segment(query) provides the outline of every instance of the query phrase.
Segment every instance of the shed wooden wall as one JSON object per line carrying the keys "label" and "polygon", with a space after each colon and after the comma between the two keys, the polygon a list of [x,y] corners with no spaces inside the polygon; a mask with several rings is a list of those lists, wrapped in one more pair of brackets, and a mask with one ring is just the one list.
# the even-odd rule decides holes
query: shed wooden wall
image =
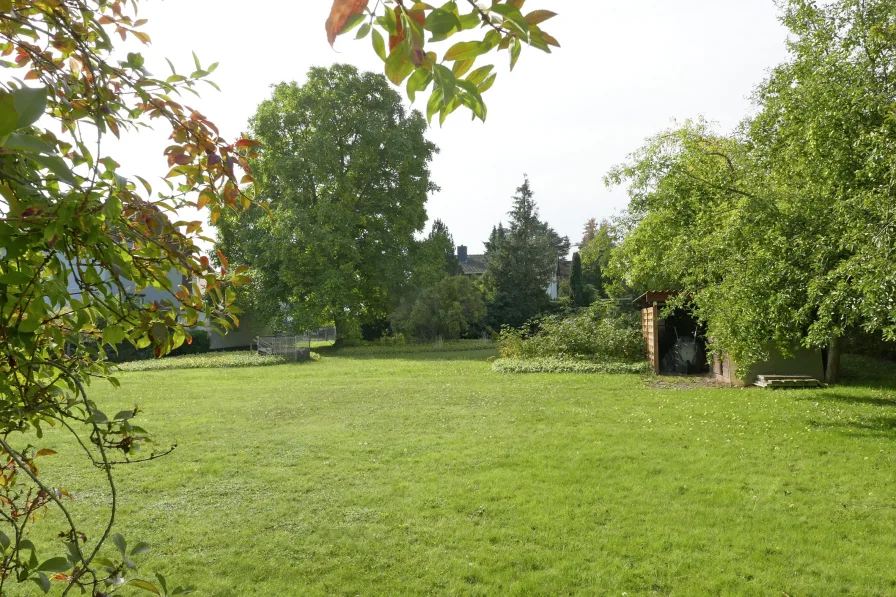
{"label": "shed wooden wall", "polygon": [[659,374],[660,370],[659,339],[659,307],[655,305],[642,309],[642,331],[647,347],[648,358],[653,368],[655,374]]}

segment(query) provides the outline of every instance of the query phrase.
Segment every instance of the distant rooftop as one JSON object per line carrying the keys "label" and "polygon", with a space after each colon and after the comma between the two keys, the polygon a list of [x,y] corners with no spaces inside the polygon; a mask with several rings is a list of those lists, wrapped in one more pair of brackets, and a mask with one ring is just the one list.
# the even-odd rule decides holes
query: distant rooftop
{"label": "distant rooftop", "polygon": [[460,262],[463,274],[468,275],[480,275],[485,273],[487,268],[487,264],[485,260],[485,255],[467,255],[465,260]]}

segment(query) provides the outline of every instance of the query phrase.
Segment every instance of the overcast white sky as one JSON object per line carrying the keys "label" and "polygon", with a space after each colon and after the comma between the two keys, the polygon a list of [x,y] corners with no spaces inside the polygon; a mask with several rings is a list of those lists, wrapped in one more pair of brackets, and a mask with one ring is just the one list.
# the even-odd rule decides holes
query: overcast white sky
{"label": "overcast white sky", "polygon": [[[469,245],[471,253],[479,252],[493,225],[506,218],[511,196],[525,173],[529,174],[543,218],[576,243],[587,218],[607,218],[627,204],[624,190],[607,191],[601,177],[650,136],[678,121],[702,115],[730,130],[750,111],[749,95],[771,67],[785,59],[786,32],[779,24],[774,0],[528,0],[526,9],[549,8],[560,14],[544,26],[563,46],[550,56],[526,47],[514,73],[507,74],[506,53],[499,55],[500,73],[494,87],[484,96],[490,109],[487,123],[473,122],[460,110],[441,129],[435,123],[428,135],[442,150],[431,165],[433,179],[442,189],[428,201],[428,216],[445,220],[457,243]],[[212,78],[223,89],[221,94],[209,88],[195,105],[219,126],[226,138],[245,131],[247,120],[275,83],[286,80],[304,81],[309,66],[345,62],[381,73],[382,65],[366,40],[339,37],[334,52],[327,43],[323,25],[332,3],[328,0],[257,0],[251,3],[233,0],[148,0],[140,7],[154,44],[142,50],[150,70],[159,75],[168,73],[165,56],[186,71],[192,70],[191,51],[195,50],[204,64],[221,62]],[[125,139],[111,154],[120,157],[127,172],[163,176],[167,170],[161,152],[166,144],[162,133]]]}

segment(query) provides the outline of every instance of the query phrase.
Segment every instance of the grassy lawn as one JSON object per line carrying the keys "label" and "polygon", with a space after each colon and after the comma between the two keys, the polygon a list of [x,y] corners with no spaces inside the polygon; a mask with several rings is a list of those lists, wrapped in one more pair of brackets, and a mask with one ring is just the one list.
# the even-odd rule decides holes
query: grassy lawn
{"label": "grassy lawn", "polygon": [[[172,581],[194,583],[202,596],[383,595],[896,595],[896,461],[896,373],[891,366],[850,360],[851,370],[876,375],[833,389],[784,391],[719,389],[679,380],[659,381],[639,375],[503,375],[490,371],[489,350],[377,357],[328,355],[318,363],[257,368],[163,371],[122,374],[120,391],[97,384],[91,394],[108,413],[140,403],[145,409],[144,423],[163,442],[180,442],[169,458],[121,470],[123,503],[120,530],[133,542],[144,539],[157,548],[145,559],[144,570],[160,569]],[[44,460],[44,473],[75,475],[69,485],[81,513],[100,512],[105,497],[88,487],[96,473],[74,468],[59,456]]]}

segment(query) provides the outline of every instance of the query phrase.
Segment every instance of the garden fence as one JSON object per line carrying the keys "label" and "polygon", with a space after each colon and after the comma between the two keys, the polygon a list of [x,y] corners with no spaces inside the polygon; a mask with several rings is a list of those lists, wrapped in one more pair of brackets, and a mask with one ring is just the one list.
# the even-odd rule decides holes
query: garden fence
{"label": "garden fence", "polygon": [[260,336],[256,338],[257,351],[259,355],[280,356],[285,358],[290,361],[295,362],[306,360],[310,358],[310,351],[311,335],[280,336]]}

